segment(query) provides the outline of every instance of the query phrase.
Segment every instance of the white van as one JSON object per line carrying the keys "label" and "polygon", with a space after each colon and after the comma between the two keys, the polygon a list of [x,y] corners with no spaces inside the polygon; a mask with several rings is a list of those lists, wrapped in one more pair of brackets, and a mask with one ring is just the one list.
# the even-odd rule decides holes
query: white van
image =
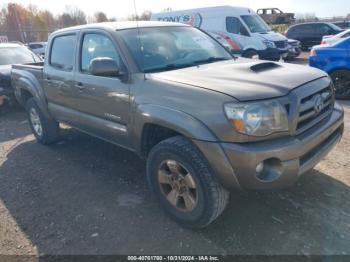
{"label": "white van", "polygon": [[281,55],[286,56],[288,49],[288,41],[286,37],[279,33],[274,32],[252,9],[242,7],[222,6],[213,7],[193,9],[187,10],[158,13],[152,15],[151,20],[158,21],[178,22],[192,25],[210,34],[223,44],[231,49],[233,53],[242,55],[244,57],[252,58],[257,56],[261,59],[272,60],[279,60]]}

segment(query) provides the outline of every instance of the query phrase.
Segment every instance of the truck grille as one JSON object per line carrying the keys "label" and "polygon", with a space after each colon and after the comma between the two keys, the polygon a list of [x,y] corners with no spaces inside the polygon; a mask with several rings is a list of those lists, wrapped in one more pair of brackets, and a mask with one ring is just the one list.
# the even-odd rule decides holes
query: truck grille
{"label": "truck grille", "polygon": [[331,86],[330,86],[308,96],[303,98],[300,102],[298,117],[297,127],[296,132],[300,133],[311,127],[316,124],[324,118],[330,114],[334,106],[334,98],[333,91]]}
{"label": "truck grille", "polygon": [[276,41],[274,42],[277,48],[286,48],[288,43],[289,42],[284,40],[282,41]]}

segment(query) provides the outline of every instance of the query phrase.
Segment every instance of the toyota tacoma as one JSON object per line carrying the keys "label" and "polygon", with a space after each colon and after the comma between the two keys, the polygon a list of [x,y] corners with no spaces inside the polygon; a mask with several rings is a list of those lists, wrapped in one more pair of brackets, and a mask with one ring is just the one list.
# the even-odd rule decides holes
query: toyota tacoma
{"label": "toyota tacoma", "polygon": [[341,138],[343,130],[343,108],[335,102],[333,84],[327,74],[317,69],[301,66],[233,57],[219,42],[200,30],[183,24],[160,22],[139,22],[106,23],[80,26],[59,30],[50,35],[44,64],[30,65],[13,65],[12,70],[12,81],[17,99],[26,107],[30,126],[38,142],[45,144],[55,143],[59,138],[59,123],[63,123],[84,132],[134,152],[147,162],[147,177],[151,188],[163,208],[175,220],[186,227],[199,228],[207,226],[221,214],[228,203],[230,191],[240,189],[273,189],[287,187],[297,181],[298,177],[315,166],[336,144]]}

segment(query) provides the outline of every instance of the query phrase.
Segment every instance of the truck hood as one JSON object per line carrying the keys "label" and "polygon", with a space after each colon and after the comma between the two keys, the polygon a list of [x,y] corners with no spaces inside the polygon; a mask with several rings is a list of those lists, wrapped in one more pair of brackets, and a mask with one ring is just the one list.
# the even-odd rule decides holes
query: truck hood
{"label": "truck hood", "polygon": [[324,72],[310,67],[281,63],[277,63],[265,61],[240,58],[239,59],[214,63],[176,70],[150,74],[150,78],[163,80],[185,84],[226,94],[240,101],[247,101],[261,99],[265,99],[283,96],[288,94],[291,90],[306,83],[327,76]]}
{"label": "truck hood", "polygon": [[284,36],[282,34],[271,31],[267,33],[253,33],[253,35],[261,38],[265,40],[274,41],[272,42],[279,41],[284,41],[288,39]]}

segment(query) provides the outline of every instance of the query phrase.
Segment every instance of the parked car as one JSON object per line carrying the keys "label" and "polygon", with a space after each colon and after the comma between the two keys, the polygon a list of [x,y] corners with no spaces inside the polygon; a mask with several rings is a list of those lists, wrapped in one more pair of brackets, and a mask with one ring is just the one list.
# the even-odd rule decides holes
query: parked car
{"label": "parked car", "polygon": [[47,57],[43,66],[13,65],[12,80],[19,101],[26,106],[30,126],[37,140],[43,144],[53,143],[59,139],[59,122],[64,123],[97,137],[130,150],[147,160],[147,174],[148,181],[160,204],[171,217],[183,225],[196,228],[207,226],[222,213],[229,200],[229,191],[240,188],[251,189],[270,189],[290,186],[304,173],[317,164],[341,138],[343,130],[343,109],[334,99],[331,81],[325,72],[310,67],[233,57],[226,49],[210,36],[195,28],[180,23],[148,22],[138,21],[87,25],[64,29],[52,33],[48,42]]}
{"label": "parked car", "polygon": [[44,58],[45,56],[45,51],[47,43],[48,42],[32,42],[25,45],[35,53],[41,57]]}
{"label": "parked car", "polygon": [[300,41],[292,39],[288,39],[288,47],[289,45],[287,56],[285,59],[292,59],[296,58],[300,55],[302,50],[301,51],[301,46]]}
{"label": "parked car", "polygon": [[14,91],[11,85],[11,65],[16,64],[27,64],[41,62],[41,60],[39,57],[22,45],[13,43],[0,43],[0,107],[4,107],[4,104],[14,104],[15,102]]}
{"label": "parked car", "polygon": [[346,38],[350,36],[350,29],[348,29],[336,35],[332,36],[324,36],[322,40],[321,45],[326,44],[332,44],[342,39]]}
{"label": "parked car", "polygon": [[311,50],[309,61],[309,65],[320,69],[326,72],[330,75],[333,80],[335,87],[335,96],[339,99],[343,99],[350,98],[350,36],[333,44],[316,46]]}
{"label": "parked car", "polygon": [[285,34],[287,38],[299,40],[303,49],[303,50],[307,50],[313,46],[320,44],[323,36],[328,35],[334,35],[338,34],[344,30],[330,23],[318,22],[313,22],[311,23],[305,23],[294,25],[288,28]]}
{"label": "parked car", "polygon": [[264,9],[259,9],[258,8],[257,13],[266,23],[271,24],[289,24],[295,21],[295,14],[293,13],[285,13],[280,10],[281,9],[275,8],[262,8]]}
{"label": "parked car", "polygon": [[[281,34],[275,32],[251,9],[242,7],[222,6],[217,7],[213,7],[176,11],[152,14],[151,20],[156,21],[179,22],[191,25],[201,29],[210,34],[218,34],[227,39],[232,39],[227,42],[234,54],[240,54],[244,57],[249,58],[258,57],[261,59],[277,61],[280,57],[287,54],[288,50],[288,39]],[[237,43],[232,45],[230,42]]]}
{"label": "parked car", "polygon": [[343,29],[349,29],[350,27],[350,21],[337,21],[339,22],[334,22],[332,23],[339,27]]}

